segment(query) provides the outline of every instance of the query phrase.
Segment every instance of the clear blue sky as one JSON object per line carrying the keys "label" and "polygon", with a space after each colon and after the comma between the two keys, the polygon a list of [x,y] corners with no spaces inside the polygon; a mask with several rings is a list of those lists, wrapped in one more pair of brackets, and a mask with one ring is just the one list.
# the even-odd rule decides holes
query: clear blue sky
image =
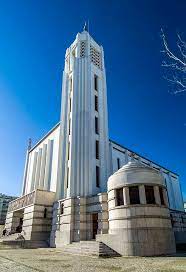
{"label": "clear blue sky", "polygon": [[110,138],[180,174],[181,184],[186,199],[186,94],[175,96],[168,94],[168,83],[163,80],[163,72],[161,68],[161,53],[160,28],[163,27],[173,47],[177,30],[185,35],[186,17],[186,1],[182,0],[121,1],[100,1],[94,0],[84,1],[40,0],[34,1],[12,0],[6,1],[0,0],[0,192],[15,195],[20,195],[27,140],[30,136],[34,143],[59,121],[61,89],[61,81],[65,51],[74,39],[77,32],[81,31],[85,20],[90,19],[90,33],[98,43],[102,44],[105,52],[108,94],[109,126]]}

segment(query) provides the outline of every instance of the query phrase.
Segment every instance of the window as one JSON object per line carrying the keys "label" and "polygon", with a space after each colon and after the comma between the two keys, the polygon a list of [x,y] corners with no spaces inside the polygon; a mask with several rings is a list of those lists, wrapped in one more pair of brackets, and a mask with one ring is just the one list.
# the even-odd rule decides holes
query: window
{"label": "window", "polygon": [[163,193],[163,188],[161,187],[159,187],[159,191],[160,197],[161,205],[165,205],[165,203]]}
{"label": "window", "polygon": [[64,214],[64,203],[61,203],[60,206],[60,214]]}
{"label": "window", "polygon": [[95,133],[98,134],[99,134],[98,120],[97,116],[96,118],[95,116]]}
{"label": "window", "polygon": [[123,188],[118,188],[120,189],[116,189],[116,206],[119,206],[124,205],[123,190]]}
{"label": "window", "polygon": [[67,168],[67,172],[66,185],[68,189],[69,183],[69,168]]}
{"label": "window", "polygon": [[98,111],[98,96],[95,96],[95,111],[99,112]]}
{"label": "window", "polygon": [[69,104],[69,112],[71,112],[71,99],[70,97]]}
{"label": "window", "polygon": [[98,90],[98,76],[96,75],[94,75],[94,88],[97,92]]}
{"label": "window", "polygon": [[96,187],[100,187],[100,170],[98,166],[96,166]]}
{"label": "window", "polygon": [[44,218],[48,217],[47,216],[47,208],[45,208],[44,211]]}
{"label": "window", "polygon": [[68,161],[70,158],[70,141],[68,144]]}
{"label": "window", "polygon": [[119,170],[120,168],[120,160],[121,159],[117,158],[117,166]]}
{"label": "window", "polygon": [[99,141],[96,140],[96,159],[99,159]]}
{"label": "window", "polygon": [[131,186],[133,187],[129,187],[129,194],[130,200],[130,204],[140,204],[139,191],[139,190],[138,186]]}
{"label": "window", "polygon": [[148,186],[146,185],[145,187],[146,201],[147,204],[155,204],[155,201],[154,190],[153,186]]}
{"label": "window", "polygon": [[71,119],[69,117],[69,136],[71,133]]}

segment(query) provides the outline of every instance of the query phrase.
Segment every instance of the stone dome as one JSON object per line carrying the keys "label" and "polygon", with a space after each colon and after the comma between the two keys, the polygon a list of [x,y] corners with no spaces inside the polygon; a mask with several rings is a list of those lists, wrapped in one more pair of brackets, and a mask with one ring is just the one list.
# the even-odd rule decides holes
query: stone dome
{"label": "stone dome", "polygon": [[112,175],[109,177],[108,182],[108,191],[119,187],[123,187],[124,185],[139,184],[148,184],[165,185],[164,182],[163,176],[156,170],[149,166],[145,165],[138,161],[131,161],[122,167]]}

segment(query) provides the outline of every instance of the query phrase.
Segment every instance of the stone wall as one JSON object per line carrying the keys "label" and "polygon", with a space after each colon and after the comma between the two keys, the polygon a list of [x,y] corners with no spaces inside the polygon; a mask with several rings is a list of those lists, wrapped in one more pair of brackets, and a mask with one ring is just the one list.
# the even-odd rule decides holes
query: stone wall
{"label": "stone wall", "polygon": [[97,233],[108,233],[108,217],[107,194],[105,193],[101,193],[91,197],[81,197],[67,198],[59,201],[54,204],[53,209],[53,216],[51,236],[50,241],[50,245],[53,247],[61,247],[66,244],[69,244],[73,242],[78,242],[84,240],[91,240],[93,237],[93,229],[92,214],[98,213],[98,226]]}
{"label": "stone wall", "polygon": [[[13,209],[7,213],[6,222],[5,226],[7,231],[11,233],[15,233],[18,226],[19,226],[21,217],[23,220],[22,231],[21,233],[25,240],[30,241],[49,241],[52,223],[52,210],[55,194],[56,193],[40,190],[35,190],[35,196],[34,203],[27,206],[21,205],[21,209],[17,204],[15,207],[19,208],[15,210]],[[18,201],[19,203],[19,198]]]}

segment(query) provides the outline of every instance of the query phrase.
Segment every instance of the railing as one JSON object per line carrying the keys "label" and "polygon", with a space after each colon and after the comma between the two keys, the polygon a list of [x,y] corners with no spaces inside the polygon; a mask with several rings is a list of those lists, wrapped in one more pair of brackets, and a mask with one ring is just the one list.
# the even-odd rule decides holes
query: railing
{"label": "railing", "polygon": [[17,199],[10,202],[9,203],[8,212],[9,212],[25,207],[30,205],[34,203],[35,197],[35,191],[32,191],[32,192]]}

